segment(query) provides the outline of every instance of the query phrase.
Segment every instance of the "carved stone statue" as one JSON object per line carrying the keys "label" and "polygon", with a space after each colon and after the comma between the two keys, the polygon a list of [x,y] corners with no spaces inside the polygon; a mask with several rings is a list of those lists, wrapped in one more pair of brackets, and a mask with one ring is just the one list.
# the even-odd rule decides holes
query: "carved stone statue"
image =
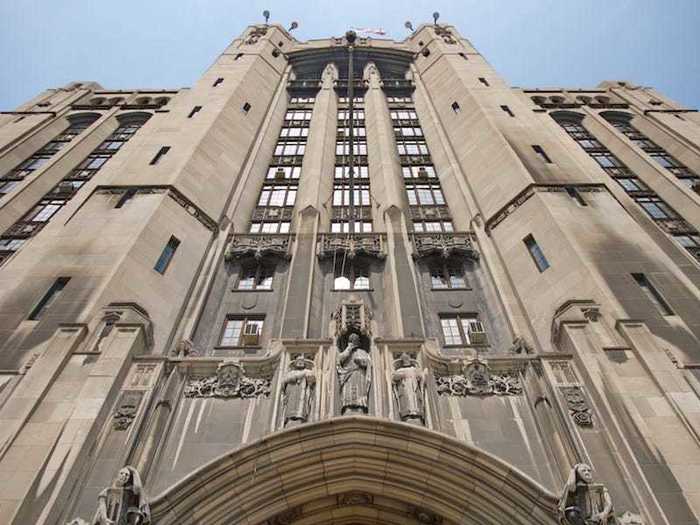
{"label": "carved stone statue", "polygon": [[126,466],[120,470],[111,487],[104,489],[98,497],[98,508],[91,525],[145,525],[151,523],[150,510],[140,477],[136,469],[130,466]]}
{"label": "carved stone statue", "polygon": [[305,423],[308,420],[311,408],[314,386],[316,382],[316,378],[314,372],[308,368],[313,367],[313,362],[299,355],[290,363],[290,369],[284,377],[282,389],[282,397],[284,420],[284,426],[291,426],[295,424]]}
{"label": "carved stone statue", "polygon": [[602,485],[593,483],[592,471],[590,466],[580,462],[573,467],[563,489],[559,504],[559,512],[562,523],[568,525],[606,525],[615,523],[612,506],[612,501],[606,488]]}
{"label": "carved stone statue", "polygon": [[417,369],[417,361],[404,352],[394,364],[395,370],[392,374],[392,389],[398,405],[399,415],[402,421],[409,422],[419,422],[424,425],[425,419],[425,390],[427,371]]}
{"label": "carved stone statue", "polygon": [[341,415],[358,414],[366,414],[368,410],[368,396],[371,385],[371,359],[367,350],[361,348],[360,335],[351,332],[346,348],[337,355],[337,369],[340,387]]}

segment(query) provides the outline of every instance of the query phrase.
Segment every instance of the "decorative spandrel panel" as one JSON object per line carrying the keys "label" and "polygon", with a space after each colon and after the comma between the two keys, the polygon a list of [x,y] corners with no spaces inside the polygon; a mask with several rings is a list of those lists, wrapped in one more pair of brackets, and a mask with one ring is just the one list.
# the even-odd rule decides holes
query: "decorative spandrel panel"
{"label": "decorative spandrel panel", "polygon": [[275,363],[252,363],[241,360],[215,360],[200,358],[181,361],[179,365],[181,387],[173,411],[172,420],[157,464],[153,466],[155,485],[149,489],[154,493],[158,493],[209,461],[243,444],[255,441],[271,431],[274,403],[272,392],[275,387]]}
{"label": "decorative spandrel panel", "polygon": [[525,376],[530,372],[524,362],[473,358],[433,368],[435,398],[438,409],[439,430],[452,435],[467,443],[483,449],[518,467],[547,487],[555,488],[552,459],[546,453],[531,404],[525,389]]}

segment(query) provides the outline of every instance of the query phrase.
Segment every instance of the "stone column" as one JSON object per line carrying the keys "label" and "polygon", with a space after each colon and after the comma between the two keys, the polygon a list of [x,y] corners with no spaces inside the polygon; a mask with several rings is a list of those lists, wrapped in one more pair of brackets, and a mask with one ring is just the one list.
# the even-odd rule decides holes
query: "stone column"
{"label": "stone column", "polygon": [[296,203],[296,215],[294,223],[296,237],[285,298],[284,317],[282,327],[282,337],[291,338],[305,338],[320,334],[321,326],[319,321],[310,328],[309,323],[313,315],[312,304],[314,281],[314,273],[317,268],[316,241],[321,222],[327,225],[330,214],[330,201],[333,189],[333,169],[335,161],[335,144],[337,113],[337,98],[333,87],[338,75],[334,64],[329,64],[324,71],[321,90],[317,93],[312,117]]}

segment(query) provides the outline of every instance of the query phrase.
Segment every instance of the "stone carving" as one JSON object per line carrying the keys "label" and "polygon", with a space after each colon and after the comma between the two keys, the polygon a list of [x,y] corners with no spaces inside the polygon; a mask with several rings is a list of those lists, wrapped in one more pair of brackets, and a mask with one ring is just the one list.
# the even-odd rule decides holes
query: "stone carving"
{"label": "stone carving", "polygon": [[373,503],[373,498],[371,494],[360,492],[349,492],[338,495],[338,506],[344,506],[368,505]]}
{"label": "stone carving", "polygon": [[564,386],[559,387],[564,397],[572,418],[577,425],[585,427],[593,426],[592,413],[585,396],[582,387],[578,386]]}
{"label": "stone carving", "polygon": [[339,337],[350,332],[353,332],[365,335],[369,335],[370,331],[370,326],[371,314],[368,308],[361,302],[348,302],[340,304],[332,316],[336,323],[336,336]]}
{"label": "stone carving", "polygon": [[432,256],[438,256],[444,258],[455,257],[466,257],[473,260],[477,260],[479,256],[478,252],[474,249],[469,233],[424,233],[417,234],[413,233],[414,253],[414,258],[420,258]]}
{"label": "stone carving", "polygon": [[625,511],[624,513],[620,515],[618,519],[619,525],[644,525],[644,522],[642,518],[639,514],[633,513],[629,511]]}
{"label": "stone carving", "polygon": [[[119,471],[117,478],[113,481],[112,486],[103,490],[98,497],[97,511],[90,525],[147,525],[151,523],[150,509],[140,476],[137,470],[129,465]],[[88,525],[86,521],[80,518],[75,518],[66,525]]]}
{"label": "stone carving", "polygon": [[368,412],[369,391],[371,387],[371,359],[368,351],[361,347],[361,337],[356,333],[350,333],[346,348],[338,354],[336,363],[340,389],[341,415],[356,414],[364,414]]}
{"label": "stone carving", "polygon": [[418,370],[418,362],[405,352],[394,363],[395,370],[392,374],[392,389],[397,402],[400,419],[405,422],[416,422],[425,423],[425,388],[427,376],[427,370]]}
{"label": "stone carving", "polygon": [[253,45],[257,43],[262,36],[266,35],[267,31],[267,27],[260,26],[258,27],[254,27],[252,31],[249,34],[247,39],[243,42],[247,45]]}
{"label": "stone carving", "polygon": [[522,337],[518,337],[514,339],[510,350],[511,353],[520,354],[528,354],[532,353],[532,349],[528,342]]}
{"label": "stone carving", "polygon": [[236,235],[231,240],[227,248],[224,256],[226,261],[239,260],[243,258],[252,257],[259,260],[266,256],[273,256],[286,259],[289,259],[290,235]]}
{"label": "stone carving", "polygon": [[290,525],[297,521],[302,515],[302,507],[295,507],[276,516],[272,519],[265,522],[265,525]]}
{"label": "stone carving", "polygon": [[185,387],[184,393],[185,397],[224,398],[250,398],[263,396],[268,397],[270,392],[270,379],[256,378],[250,378],[246,376],[243,366],[236,360],[225,360],[218,365],[216,375],[203,378],[190,379]]}
{"label": "stone carving", "polygon": [[133,392],[124,392],[121,397],[119,404],[113,415],[113,429],[119,431],[125,431],[130,427],[137,414],[141,399],[141,394]]}
{"label": "stone carving", "polygon": [[316,377],[313,371],[314,364],[312,360],[306,359],[302,355],[298,355],[290,364],[290,369],[283,379],[282,394],[283,417],[284,427],[307,422],[310,414]]}
{"label": "stone carving", "polygon": [[411,515],[415,518],[418,523],[429,525],[441,525],[443,521],[442,517],[428,510],[409,505],[409,511]]}
{"label": "stone carving", "polygon": [[563,489],[560,499],[558,509],[561,522],[565,525],[613,525],[616,521],[613,514],[612,501],[606,488],[602,485],[593,483],[591,466],[580,462],[573,467]]}
{"label": "stone carving", "polygon": [[522,387],[518,373],[510,371],[493,374],[488,364],[478,358],[471,361],[465,361],[462,366],[462,374],[440,376],[436,378],[438,394],[454,396],[482,395],[521,395]]}
{"label": "stone carving", "polygon": [[351,259],[359,255],[363,255],[380,259],[384,259],[386,255],[384,247],[383,238],[382,234],[324,234],[320,236],[318,257],[322,259],[337,256],[346,256]]}
{"label": "stone carving", "polygon": [[585,307],[581,309],[582,314],[586,320],[593,322],[597,322],[601,315],[599,306],[595,306]]}
{"label": "stone carving", "polygon": [[189,339],[183,339],[179,342],[178,342],[173,352],[176,357],[196,357],[200,355],[195,347],[193,342]]}

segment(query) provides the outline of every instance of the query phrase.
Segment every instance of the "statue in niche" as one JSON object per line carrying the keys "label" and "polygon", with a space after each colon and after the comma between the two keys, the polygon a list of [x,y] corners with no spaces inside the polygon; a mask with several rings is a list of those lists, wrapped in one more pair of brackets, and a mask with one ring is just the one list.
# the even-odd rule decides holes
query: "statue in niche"
{"label": "statue in niche", "polygon": [[606,525],[616,523],[612,507],[612,501],[606,488],[602,485],[592,483],[593,479],[591,466],[580,462],[573,467],[564,487],[559,504],[559,512],[562,523],[566,525]]}
{"label": "statue in niche", "polygon": [[341,415],[364,414],[368,413],[368,396],[371,385],[371,359],[368,351],[362,348],[360,336],[356,333],[351,333],[346,347],[337,357],[337,369],[340,387]]}
{"label": "statue in niche", "polygon": [[282,389],[282,397],[284,426],[290,426],[307,422],[310,414],[316,377],[312,369],[313,365],[313,361],[306,359],[300,353],[290,364],[290,369],[284,377]]}
{"label": "statue in niche", "polygon": [[136,469],[130,466],[126,466],[120,470],[111,487],[105,489],[98,495],[98,508],[91,525],[146,525],[151,523],[150,510],[140,477]]}
{"label": "statue in niche", "polygon": [[425,370],[419,370],[417,361],[405,352],[394,363],[395,370],[392,374],[392,389],[398,405],[399,415],[402,421],[411,423],[416,421],[423,425],[425,421],[425,389],[427,373]]}

